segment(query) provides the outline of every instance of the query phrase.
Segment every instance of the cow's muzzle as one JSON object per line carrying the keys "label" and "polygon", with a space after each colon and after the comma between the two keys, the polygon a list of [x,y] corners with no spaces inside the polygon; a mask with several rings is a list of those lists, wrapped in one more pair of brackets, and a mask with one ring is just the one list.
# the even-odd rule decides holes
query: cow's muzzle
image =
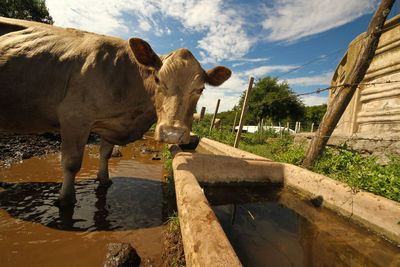
{"label": "cow's muzzle", "polygon": [[190,134],[188,128],[184,127],[163,126],[161,126],[156,129],[156,140],[162,141],[165,142],[172,144],[185,144],[189,143],[190,138]]}

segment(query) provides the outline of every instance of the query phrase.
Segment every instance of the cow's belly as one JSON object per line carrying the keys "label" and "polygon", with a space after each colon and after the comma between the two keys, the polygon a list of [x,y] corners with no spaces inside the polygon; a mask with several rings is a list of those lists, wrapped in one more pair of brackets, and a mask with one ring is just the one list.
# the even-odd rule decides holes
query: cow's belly
{"label": "cow's belly", "polygon": [[113,144],[119,145],[123,145],[136,140],[142,138],[143,134],[149,130],[152,125],[156,122],[156,117],[155,112],[146,112],[141,115],[134,117],[116,118],[99,121],[96,121],[93,125],[91,131],[97,134],[103,138],[107,141]]}

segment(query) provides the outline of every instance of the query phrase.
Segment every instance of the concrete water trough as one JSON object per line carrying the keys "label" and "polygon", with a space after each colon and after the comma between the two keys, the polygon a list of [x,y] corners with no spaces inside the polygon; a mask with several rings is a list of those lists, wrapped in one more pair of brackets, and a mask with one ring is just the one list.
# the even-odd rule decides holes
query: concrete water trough
{"label": "concrete water trough", "polygon": [[289,164],[274,162],[270,160],[220,143],[203,137],[196,148],[196,153],[180,152],[175,154],[173,166],[177,203],[185,254],[187,266],[241,266],[241,263],[224,232],[209,203],[200,184],[215,185],[219,184],[262,183],[278,184],[278,185],[296,192],[303,199],[319,199],[323,206],[376,233],[395,243],[400,245],[400,204],[382,197],[361,190],[355,191],[348,185],[302,168]]}

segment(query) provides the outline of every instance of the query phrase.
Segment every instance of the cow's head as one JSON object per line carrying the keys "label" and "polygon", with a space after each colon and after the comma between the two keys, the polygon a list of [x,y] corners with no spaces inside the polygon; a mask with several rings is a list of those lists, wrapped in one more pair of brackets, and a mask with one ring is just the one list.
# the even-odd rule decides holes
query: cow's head
{"label": "cow's head", "polygon": [[155,134],[156,140],[164,141],[170,143],[189,143],[189,138],[190,130],[194,112],[199,98],[204,88],[206,83],[213,86],[219,86],[230,77],[231,71],[227,68],[223,66],[217,66],[209,70],[205,71],[189,50],[183,48],[161,57],[157,56],[148,43],[138,38],[132,38],[128,40],[138,62],[154,70],[153,75],[155,86],[155,104],[157,116],[157,124]]}

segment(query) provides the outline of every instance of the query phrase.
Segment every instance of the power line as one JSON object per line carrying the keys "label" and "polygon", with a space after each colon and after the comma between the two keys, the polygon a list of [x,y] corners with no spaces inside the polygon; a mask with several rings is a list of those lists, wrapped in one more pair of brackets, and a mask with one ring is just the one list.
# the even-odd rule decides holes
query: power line
{"label": "power line", "polygon": [[258,105],[262,105],[268,103],[268,102],[271,103],[277,101],[283,100],[291,98],[296,97],[307,95],[317,94],[331,89],[341,88],[355,86],[357,85],[357,87],[362,86],[369,86],[369,85],[373,86],[381,84],[398,83],[400,82],[400,80],[392,80],[394,81],[386,80],[388,81],[380,82],[365,83],[353,84],[343,84],[332,86],[326,87],[328,88],[319,89],[309,92],[298,94],[296,94],[280,98],[270,100],[266,100],[260,103],[258,103]]}
{"label": "power line", "polygon": [[[397,23],[388,27],[383,27],[381,30],[372,32],[371,34],[365,36],[354,42],[352,42],[345,48],[339,49],[332,52],[327,55],[321,56],[320,56],[309,61],[300,66],[288,71],[281,74],[277,76],[278,79],[288,74],[296,71],[305,67],[306,66],[318,61],[325,59],[331,56],[350,48],[350,47],[355,45],[361,41],[369,37],[378,33],[382,33],[392,29],[400,25],[400,22]],[[399,1],[398,4],[400,6]]]}

